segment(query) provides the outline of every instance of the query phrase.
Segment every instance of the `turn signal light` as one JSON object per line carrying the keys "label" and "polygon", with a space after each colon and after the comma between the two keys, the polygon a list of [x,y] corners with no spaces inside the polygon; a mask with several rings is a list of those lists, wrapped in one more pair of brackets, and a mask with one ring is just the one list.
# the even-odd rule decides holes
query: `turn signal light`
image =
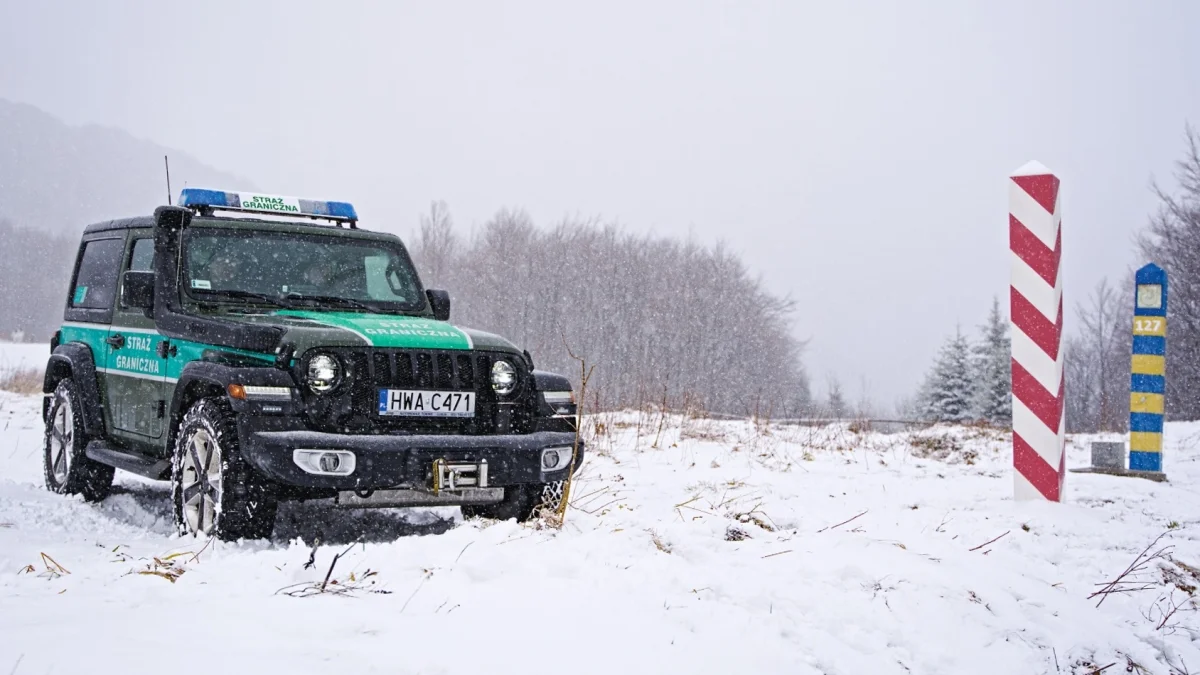
{"label": "turn signal light", "polygon": [[291,399],[292,388],[286,387],[245,385],[236,384],[229,384],[226,389],[230,397],[239,400],[267,400],[286,401]]}

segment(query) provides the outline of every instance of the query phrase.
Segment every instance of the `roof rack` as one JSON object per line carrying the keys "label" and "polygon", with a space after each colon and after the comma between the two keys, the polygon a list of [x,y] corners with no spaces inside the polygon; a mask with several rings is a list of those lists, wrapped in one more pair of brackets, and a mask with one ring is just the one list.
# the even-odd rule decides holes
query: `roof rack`
{"label": "roof rack", "polygon": [[211,216],[216,210],[329,220],[340,226],[346,224],[352,229],[357,229],[357,214],[353,205],[346,202],[322,201],[244,192],[234,192],[195,188],[185,188],[180,192],[179,205],[193,210],[200,216]]}

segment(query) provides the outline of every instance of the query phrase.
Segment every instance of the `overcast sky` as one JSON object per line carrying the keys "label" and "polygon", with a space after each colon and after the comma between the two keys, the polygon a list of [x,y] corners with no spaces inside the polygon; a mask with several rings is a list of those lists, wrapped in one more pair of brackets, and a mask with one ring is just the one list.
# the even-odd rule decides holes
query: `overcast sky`
{"label": "overcast sky", "polygon": [[835,373],[855,398],[866,380],[871,396],[888,405],[914,388],[944,335],[982,322],[992,297],[1008,293],[1006,175],[1033,158],[1063,177],[1065,285],[1070,303],[1104,275],[1120,277],[1135,261],[1130,238],[1154,207],[1150,179],[1168,182],[1188,120],[1200,126],[1200,2],[782,2],[426,3],[293,2],[5,2],[0,11],[0,97],[31,103],[72,123],[100,123],[189,152],[215,167],[250,177],[263,191],[355,201],[367,225],[407,234],[432,199],[446,200],[464,232],[504,206],[526,208],[542,225],[568,214],[599,215],[638,231],[729,243],[774,291],[797,299],[796,334],[811,341],[805,360],[818,390]]}

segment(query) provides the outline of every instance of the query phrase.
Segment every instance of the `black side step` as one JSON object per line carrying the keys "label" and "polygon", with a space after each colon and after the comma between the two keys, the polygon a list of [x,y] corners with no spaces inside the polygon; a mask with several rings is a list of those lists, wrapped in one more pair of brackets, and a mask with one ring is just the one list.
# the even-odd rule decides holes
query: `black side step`
{"label": "black side step", "polygon": [[170,477],[171,460],[155,458],[129,452],[124,449],[119,449],[101,440],[92,440],[86,447],[85,454],[95,461],[156,480],[164,480]]}

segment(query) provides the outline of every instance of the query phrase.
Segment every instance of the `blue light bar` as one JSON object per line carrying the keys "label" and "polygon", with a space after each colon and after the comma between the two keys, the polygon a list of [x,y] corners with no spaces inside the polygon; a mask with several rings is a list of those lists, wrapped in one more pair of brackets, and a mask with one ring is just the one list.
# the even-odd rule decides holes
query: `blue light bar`
{"label": "blue light bar", "polygon": [[283,196],[233,192],[194,188],[184,188],[180,194],[178,205],[198,210],[224,210],[285,215],[343,221],[354,223],[358,220],[356,211],[352,204],[344,202],[309,200]]}

